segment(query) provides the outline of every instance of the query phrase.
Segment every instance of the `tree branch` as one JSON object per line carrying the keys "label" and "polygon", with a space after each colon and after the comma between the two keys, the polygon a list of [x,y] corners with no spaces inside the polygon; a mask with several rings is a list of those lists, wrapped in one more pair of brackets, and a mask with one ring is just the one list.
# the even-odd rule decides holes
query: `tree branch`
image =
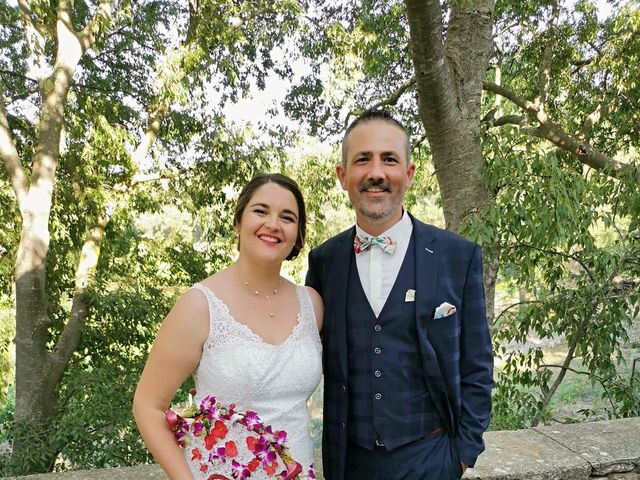
{"label": "tree branch", "polygon": [[168,180],[177,178],[193,170],[198,166],[195,164],[190,167],[186,167],[181,169],[175,170],[167,170],[160,172],[148,174],[143,174],[137,175],[130,181],[130,186],[135,186],[143,183],[147,183],[162,180]]}
{"label": "tree branch", "polygon": [[596,279],[590,270],[578,256],[557,251],[554,250],[541,248],[533,245],[518,241],[518,243],[514,245],[509,245],[503,248],[506,249],[512,249],[518,247],[523,247],[538,251],[544,253],[552,254],[573,260],[579,264],[588,275],[592,282],[596,284]]}
{"label": "tree branch", "polygon": [[493,118],[485,116],[482,123],[486,123],[491,127],[498,127],[503,126],[509,124],[515,125],[523,127],[529,125],[529,117],[522,115],[504,115],[498,118]]}
{"label": "tree branch", "polygon": [[256,18],[262,15],[269,14],[277,14],[278,12],[276,9],[265,7],[258,9],[245,17],[241,18],[237,18],[232,21],[232,26],[239,27],[245,25]]}
{"label": "tree branch", "polygon": [[538,114],[538,109],[536,104],[525,99],[506,87],[501,86],[494,83],[485,81],[483,84],[483,88],[485,91],[489,91],[497,95],[499,95],[509,100],[516,105],[527,112],[534,115]]}
{"label": "tree branch", "polygon": [[0,154],[7,170],[10,181],[16,197],[19,209],[23,212],[28,191],[28,180],[22,165],[10,131],[2,96],[0,96]]}
{"label": "tree branch", "polygon": [[583,163],[595,169],[600,170],[606,169],[608,175],[614,178],[618,178],[621,174],[630,172],[633,167],[632,165],[619,162],[608,156],[600,152],[595,150],[586,142],[581,141],[576,137],[565,132],[562,127],[549,120],[536,128],[528,129],[527,133],[549,141],[564,150],[572,154],[576,157]]}
{"label": "tree branch", "polygon": [[534,427],[538,425],[542,418],[542,412],[548,404],[562,382],[575,355],[575,351],[579,342],[585,334],[584,326],[590,321],[592,316],[590,316],[582,322],[577,328],[576,333],[569,346],[569,349],[563,363],[561,372],[559,373],[551,387],[547,392],[544,392],[542,401],[543,403],[543,407],[532,421],[531,427]]}
{"label": "tree branch", "polygon": [[97,36],[100,32],[105,30],[104,26],[111,20],[114,3],[115,0],[101,0],[97,10],[93,17],[83,30],[78,34],[82,48],[84,54],[95,42]]}
{"label": "tree branch", "polygon": [[490,82],[483,82],[483,89],[505,97],[538,121],[538,126],[525,127],[520,129],[527,134],[548,140],[555,145],[575,156],[583,163],[598,170],[607,169],[607,174],[616,179],[623,173],[628,173],[634,168],[632,165],[619,162],[608,156],[592,148],[588,143],[573,135],[569,134],[559,125],[550,120],[541,108],[534,103],[521,97],[513,91]]}
{"label": "tree branch", "polygon": [[134,161],[139,165],[140,165],[151,149],[159,131],[163,121],[167,113],[167,108],[164,106],[160,106],[151,114],[148,120],[147,130],[145,134],[132,156]]}
{"label": "tree branch", "polygon": [[20,17],[24,25],[26,42],[29,48],[30,54],[27,60],[31,74],[40,81],[47,77],[48,66],[46,61],[45,50],[45,37],[46,31],[43,26],[34,21],[34,15],[31,9],[29,0],[19,0]]}
{"label": "tree branch", "polygon": [[[581,371],[564,365],[550,364],[541,364],[540,367],[551,368],[558,368],[563,370],[570,371],[574,373],[587,376],[592,377],[592,374],[589,372]],[[606,387],[606,380],[598,376],[593,375],[593,379],[594,378],[600,383],[607,395],[607,397],[614,411],[616,410],[615,405]]]}
{"label": "tree branch", "polygon": [[[406,91],[416,83],[415,77],[412,77],[403,83],[397,90],[387,97],[381,100],[373,105],[366,108],[367,110],[372,109],[377,109],[384,106],[392,106],[396,105],[399,100]],[[362,109],[358,111],[350,111],[346,116],[344,124],[345,128],[348,126],[349,120],[352,116],[356,117],[362,113]]]}
{"label": "tree branch", "polygon": [[591,131],[593,127],[615,109],[615,98],[605,105],[602,104],[602,102],[598,104],[594,111],[589,114],[586,118],[581,128],[579,133],[577,134],[577,138],[582,141],[587,141],[590,136]]}
{"label": "tree branch", "polygon": [[539,92],[535,102],[543,111],[551,79],[551,66],[556,39],[556,32],[559,20],[559,7],[558,0],[552,0],[552,11],[550,25],[548,31],[548,38],[545,47],[542,63],[540,70],[539,83]]}
{"label": "tree branch", "polygon": [[82,249],[75,276],[75,288],[70,317],[51,354],[52,364],[52,376],[61,375],[78,345],[87,319],[88,309],[87,291],[94,277],[106,229],[110,216],[107,208],[103,208],[95,222],[94,226],[88,229],[86,238]]}

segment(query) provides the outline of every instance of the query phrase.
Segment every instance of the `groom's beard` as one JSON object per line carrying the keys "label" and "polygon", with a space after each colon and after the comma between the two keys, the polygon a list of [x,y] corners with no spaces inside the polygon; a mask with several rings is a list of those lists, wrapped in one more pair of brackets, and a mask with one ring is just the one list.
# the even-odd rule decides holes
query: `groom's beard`
{"label": "groom's beard", "polygon": [[[358,187],[359,194],[357,199],[352,199],[353,206],[359,214],[373,222],[381,222],[393,215],[402,202],[402,192],[393,191],[390,184],[383,179],[368,179],[361,183]],[[376,187],[383,190],[386,194],[381,198],[368,198],[365,192],[371,187]]]}

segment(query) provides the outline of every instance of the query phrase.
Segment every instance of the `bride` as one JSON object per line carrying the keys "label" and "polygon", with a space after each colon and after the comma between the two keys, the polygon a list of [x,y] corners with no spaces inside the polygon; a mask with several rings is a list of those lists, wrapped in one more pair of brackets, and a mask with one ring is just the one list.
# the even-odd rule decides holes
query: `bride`
{"label": "bride", "polygon": [[[172,480],[207,479],[214,474],[231,471],[228,464],[215,467],[194,457],[192,448],[203,440],[195,436],[190,446],[183,450],[178,446],[164,416],[175,393],[188,375],[194,374],[197,406],[208,395],[214,396],[223,405],[236,404],[236,411],[250,410],[257,413],[265,424],[286,432],[290,455],[306,469],[313,463],[313,447],[309,432],[309,415],[306,402],[321,379],[321,345],[318,331],[322,325],[322,300],[315,291],[292,283],[280,276],[281,262],[297,257],[304,244],[306,215],[302,194],[294,181],[282,174],[259,174],[246,185],[239,196],[234,215],[234,225],[239,237],[239,256],[235,263],[196,284],[181,296],[162,324],[137,387],[133,403],[133,413],[142,437],[153,456]],[[250,478],[266,478],[268,473],[258,468]],[[237,445],[244,445],[244,437],[238,437]]]}

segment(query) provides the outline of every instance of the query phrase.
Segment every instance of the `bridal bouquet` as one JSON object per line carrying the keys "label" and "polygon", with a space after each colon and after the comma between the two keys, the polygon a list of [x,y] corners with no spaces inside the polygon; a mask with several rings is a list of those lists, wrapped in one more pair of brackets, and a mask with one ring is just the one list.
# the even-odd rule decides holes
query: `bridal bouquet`
{"label": "bridal bouquet", "polygon": [[[179,414],[169,408],[166,413],[166,419],[180,447],[191,449],[191,459],[203,474],[213,469],[214,465],[219,472],[221,463],[229,467],[231,477],[216,473],[210,475],[207,480],[241,480],[251,477],[252,473],[261,468],[271,478],[279,480],[293,480],[316,479],[312,464],[303,474],[303,467],[288,454],[286,442],[287,434],[283,431],[274,431],[270,425],[264,425],[256,413],[251,411],[236,412],[234,403],[226,407],[215,401],[215,397],[208,396],[203,399],[198,409],[193,404]],[[239,445],[233,440],[224,441],[230,428],[240,428],[244,433],[245,445]],[[190,445],[190,435],[203,439],[203,447]],[[239,449],[246,449],[248,455],[241,455],[251,460],[243,464],[236,459],[240,457]]]}

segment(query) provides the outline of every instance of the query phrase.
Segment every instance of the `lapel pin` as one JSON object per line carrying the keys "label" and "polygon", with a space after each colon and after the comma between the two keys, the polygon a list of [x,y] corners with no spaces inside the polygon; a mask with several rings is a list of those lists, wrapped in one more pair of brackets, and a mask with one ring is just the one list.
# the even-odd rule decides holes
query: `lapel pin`
{"label": "lapel pin", "polygon": [[414,302],[415,300],[415,290],[413,289],[408,289],[405,295],[405,302]]}
{"label": "lapel pin", "polygon": [[432,254],[434,253],[434,251],[429,249],[430,248],[426,248],[425,246],[425,250]]}

